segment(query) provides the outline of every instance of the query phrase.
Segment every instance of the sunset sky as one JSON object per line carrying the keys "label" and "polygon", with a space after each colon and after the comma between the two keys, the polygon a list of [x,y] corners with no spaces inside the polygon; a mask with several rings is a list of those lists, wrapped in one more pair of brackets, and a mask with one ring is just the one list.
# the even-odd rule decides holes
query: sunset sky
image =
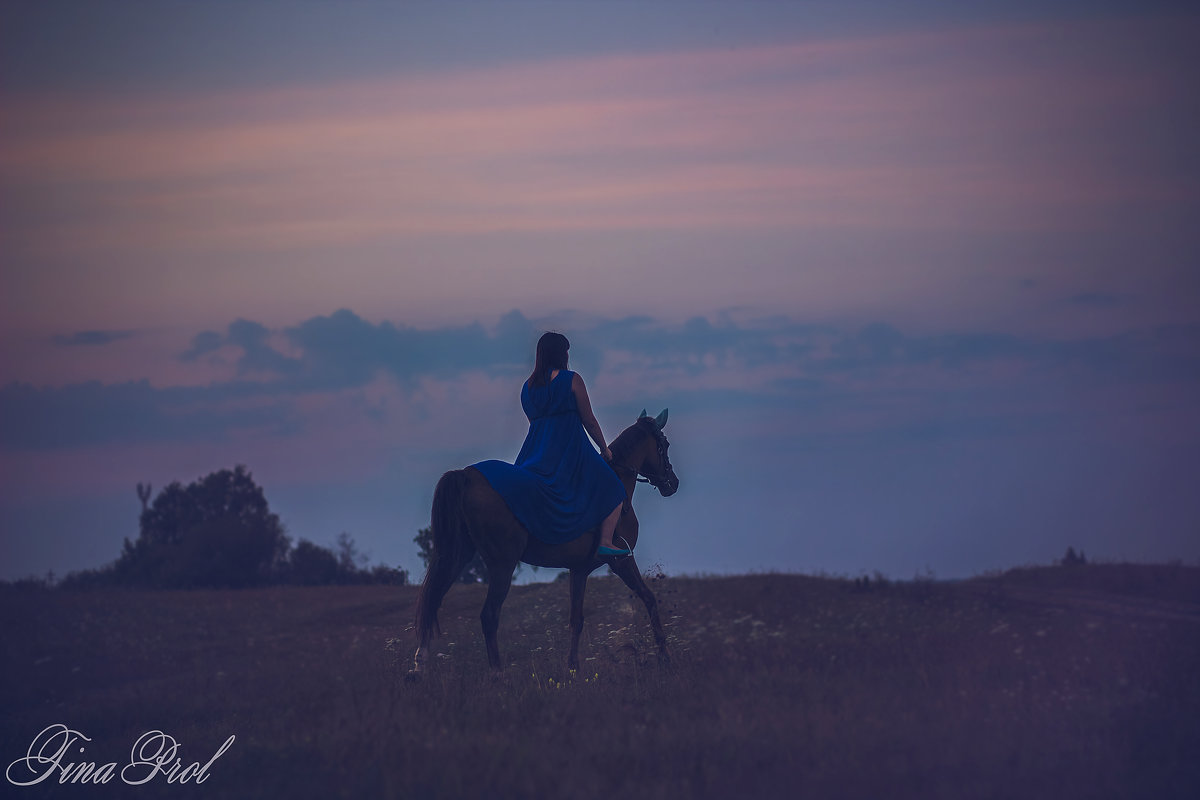
{"label": "sunset sky", "polygon": [[421,573],[413,536],[427,521],[440,473],[486,458],[514,459],[527,427],[517,398],[541,331],[565,332],[607,438],[665,406],[680,492],[668,500],[639,488],[640,562],[677,574],[771,570],[955,577],[1060,557],[1069,544],[1104,559],[1200,560],[1200,59],[1200,13],[1169,3],[556,3],[4,2],[0,20],[0,579],[104,565],[137,533],[138,481],[161,487],[245,463],[292,536],[328,545],[346,530],[373,559]]}

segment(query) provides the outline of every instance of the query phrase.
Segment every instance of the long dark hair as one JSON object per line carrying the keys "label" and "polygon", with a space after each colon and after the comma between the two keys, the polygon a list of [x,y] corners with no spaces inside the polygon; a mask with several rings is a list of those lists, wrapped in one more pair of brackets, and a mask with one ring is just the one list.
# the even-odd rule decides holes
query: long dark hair
{"label": "long dark hair", "polygon": [[529,378],[529,386],[534,387],[546,385],[549,381],[550,372],[555,369],[562,370],[567,369],[569,343],[568,338],[557,332],[547,332],[541,336],[537,344],[535,367]]}

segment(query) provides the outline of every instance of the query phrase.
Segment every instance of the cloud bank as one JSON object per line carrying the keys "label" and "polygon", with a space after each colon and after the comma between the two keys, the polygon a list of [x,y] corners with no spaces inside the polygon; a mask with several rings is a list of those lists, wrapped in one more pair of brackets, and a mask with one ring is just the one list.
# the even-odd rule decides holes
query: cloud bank
{"label": "cloud bank", "polygon": [[[626,397],[628,403],[682,404],[696,412],[803,411],[841,429],[899,426],[917,431],[938,423],[949,433],[956,423],[945,414],[990,415],[995,430],[1003,433],[1005,416],[1021,417],[1055,392],[1069,390],[1075,398],[1116,389],[1195,388],[1200,378],[1200,326],[1163,326],[1100,337],[1060,340],[974,332],[910,335],[885,322],[850,328],[811,324],[780,317],[742,319],[726,314],[672,325],[646,316],[612,319],[580,316],[567,330],[573,340],[572,365],[587,375],[601,398]],[[422,329],[384,320],[374,324],[346,308],[274,330],[253,320],[235,319],[224,331],[202,330],[177,358],[186,363],[212,358],[229,366],[229,378],[201,386],[154,386],[147,380],[114,384],[93,381],[54,387],[12,382],[0,389],[0,444],[9,451],[54,450],[108,443],[180,442],[229,437],[251,429],[277,436],[303,436],[305,399],[364,390],[383,378],[398,396],[410,396],[428,386],[476,374],[516,394],[543,325],[513,310],[489,330],[480,324]],[[1058,408],[1042,407],[1038,413],[1066,415],[1071,409],[1060,403]],[[956,395],[957,410],[946,405]]]}

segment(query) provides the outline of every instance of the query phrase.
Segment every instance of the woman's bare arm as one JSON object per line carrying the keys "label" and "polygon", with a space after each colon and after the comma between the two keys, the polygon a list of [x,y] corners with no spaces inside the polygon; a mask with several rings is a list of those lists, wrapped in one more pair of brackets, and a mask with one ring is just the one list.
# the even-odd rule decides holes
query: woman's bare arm
{"label": "woman's bare arm", "polygon": [[583,381],[579,374],[575,373],[572,379],[572,391],[575,396],[581,419],[585,430],[599,448],[606,460],[611,459],[611,453],[604,439],[600,426],[593,413],[587,391]]}

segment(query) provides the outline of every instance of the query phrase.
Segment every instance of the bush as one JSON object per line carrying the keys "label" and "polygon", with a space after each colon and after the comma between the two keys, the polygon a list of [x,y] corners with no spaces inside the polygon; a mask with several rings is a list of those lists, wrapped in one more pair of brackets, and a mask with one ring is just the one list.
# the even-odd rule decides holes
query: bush
{"label": "bush", "polygon": [[1081,549],[1077,554],[1072,546],[1069,546],[1064,556],[1059,563],[1063,566],[1082,566],[1087,564],[1086,557]]}
{"label": "bush", "polygon": [[331,550],[319,546],[307,540],[301,540],[291,552],[289,558],[289,582],[305,585],[324,585],[337,582],[339,567],[338,559]]}
{"label": "bush", "polygon": [[[302,539],[293,550],[278,516],[270,511],[264,494],[244,466],[218,471],[186,486],[174,481],[149,503],[151,486],[138,483],[138,496],[143,504],[137,541],[126,540],[118,560],[104,567],[71,573],[60,584],[71,589],[118,585],[168,589],[183,588],[238,588],[276,583],[311,585],[380,583],[404,586],[408,573],[382,564],[368,569],[369,557],[358,552],[352,537],[343,531],[337,538],[337,552]],[[45,582],[52,585],[52,575]]]}
{"label": "bush", "polygon": [[[458,577],[458,581],[462,583],[487,583],[489,579],[487,568],[480,554],[476,552],[474,556]],[[433,552],[433,535],[431,527],[420,528],[414,540],[419,549],[419,554],[427,571]]]}
{"label": "bush", "polygon": [[302,585],[353,584],[373,584],[406,585],[407,575],[405,570],[380,564],[368,569],[369,557],[358,552],[353,539],[346,533],[341,533],[337,540],[338,553],[302,539],[289,554],[287,570],[284,581]]}
{"label": "bush", "polygon": [[167,486],[141,514],[139,538],[133,543],[126,539],[123,551],[112,569],[114,582],[159,588],[242,587],[270,583],[285,563],[289,543],[277,514],[271,513],[263,492],[243,465],[231,470],[220,470],[184,487],[178,481]]}

